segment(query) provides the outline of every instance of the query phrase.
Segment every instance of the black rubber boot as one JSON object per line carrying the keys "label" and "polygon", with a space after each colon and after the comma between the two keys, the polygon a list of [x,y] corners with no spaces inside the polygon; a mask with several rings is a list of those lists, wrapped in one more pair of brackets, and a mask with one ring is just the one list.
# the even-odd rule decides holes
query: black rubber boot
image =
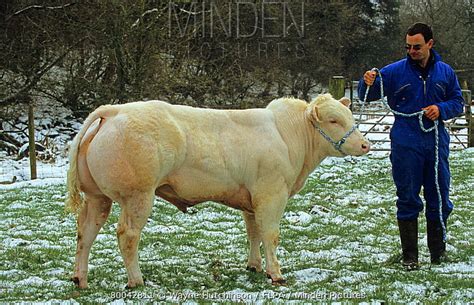
{"label": "black rubber boot", "polygon": [[[446,254],[446,244],[443,239],[443,231],[440,220],[431,220],[427,219],[427,240],[428,246],[430,253],[431,259],[431,263],[437,265],[448,261]],[[446,226],[446,220],[445,222],[445,228]]]}
{"label": "black rubber boot", "polygon": [[418,255],[418,220],[416,219],[414,220],[398,220],[398,224],[400,233],[400,237],[402,249],[402,264],[407,271],[419,270]]}

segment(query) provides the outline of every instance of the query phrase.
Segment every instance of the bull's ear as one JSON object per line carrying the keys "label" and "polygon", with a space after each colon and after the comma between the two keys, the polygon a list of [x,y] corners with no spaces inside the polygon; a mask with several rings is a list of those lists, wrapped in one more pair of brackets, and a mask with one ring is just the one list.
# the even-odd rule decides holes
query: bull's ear
{"label": "bull's ear", "polygon": [[341,102],[344,106],[349,107],[351,104],[351,100],[349,98],[345,97],[342,98],[338,101]]}
{"label": "bull's ear", "polygon": [[320,122],[321,120],[320,118],[318,106],[313,102],[308,106],[306,110],[307,116],[310,121],[314,123]]}

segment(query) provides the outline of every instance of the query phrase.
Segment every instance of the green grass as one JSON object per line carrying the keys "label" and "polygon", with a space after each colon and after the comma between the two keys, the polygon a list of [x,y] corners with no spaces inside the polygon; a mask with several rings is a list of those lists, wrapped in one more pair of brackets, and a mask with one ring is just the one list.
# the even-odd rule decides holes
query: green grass
{"label": "green grass", "polygon": [[281,243],[277,253],[288,282],[288,287],[273,287],[264,275],[246,271],[247,243],[244,225],[240,212],[214,203],[203,203],[185,215],[168,203],[156,201],[152,214],[143,232],[140,247],[140,262],[147,286],[130,291],[124,289],[127,279],[119,252],[115,235],[119,209],[115,203],[111,216],[96,240],[90,256],[89,290],[77,290],[69,280],[73,269],[75,246],[75,218],[64,212],[65,185],[44,185],[32,183],[0,189],[0,302],[21,301],[67,301],[105,303],[121,299],[136,301],[145,299],[164,302],[203,301],[243,297],[248,301],[272,302],[294,300],[303,302],[322,301],[374,301],[397,302],[419,301],[433,304],[448,301],[472,302],[474,298],[474,230],[472,224],[474,217],[473,173],[474,149],[451,154],[452,184],[451,197],[455,204],[455,210],[449,220],[448,250],[453,263],[430,267],[424,216],[420,217],[420,256],[422,267],[420,271],[407,273],[399,266],[399,241],[395,215],[395,192],[391,178],[388,158],[364,157],[351,160],[333,160],[320,166],[310,178],[302,192],[290,200],[281,224]]}

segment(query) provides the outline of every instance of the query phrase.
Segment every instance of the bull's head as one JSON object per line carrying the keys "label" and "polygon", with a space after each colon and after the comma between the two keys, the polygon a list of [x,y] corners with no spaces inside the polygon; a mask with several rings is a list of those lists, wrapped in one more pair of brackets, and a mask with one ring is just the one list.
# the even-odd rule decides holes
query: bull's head
{"label": "bull's head", "polygon": [[319,135],[331,144],[330,155],[337,156],[352,155],[359,156],[367,153],[370,149],[370,142],[364,138],[358,129],[352,114],[349,108],[350,104],[350,100],[344,97],[338,101],[329,94],[321,94],[314,101],[309,104],[306,113],[308,118],[317,131]]}

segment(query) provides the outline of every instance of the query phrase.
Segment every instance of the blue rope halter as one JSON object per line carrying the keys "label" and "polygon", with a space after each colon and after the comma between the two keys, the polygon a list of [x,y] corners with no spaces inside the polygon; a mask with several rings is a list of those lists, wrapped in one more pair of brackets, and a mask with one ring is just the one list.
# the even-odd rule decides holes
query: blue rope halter
{"label": "blue rope halter", "polygon": [[319,127],[319,126],[315,125],[314,126],[319,132],[328,142],[332,144],[334,148],[342,154],[347,155],[341,148],[348,138],[358,127],[358,125],[353,125],[351,129],[337,142],[335,141],[328,135]]}

